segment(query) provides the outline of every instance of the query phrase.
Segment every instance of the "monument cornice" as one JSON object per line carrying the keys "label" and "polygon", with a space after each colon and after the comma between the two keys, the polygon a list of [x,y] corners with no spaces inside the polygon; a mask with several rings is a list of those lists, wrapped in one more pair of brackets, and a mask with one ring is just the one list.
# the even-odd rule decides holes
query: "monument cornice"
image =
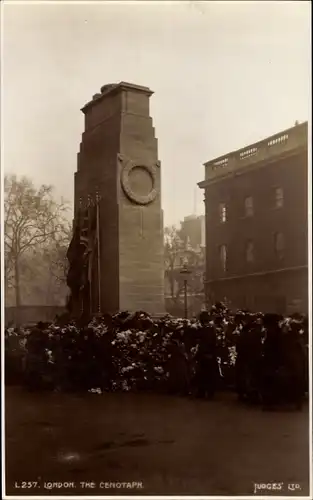
{"label": "monument cornice", "polygon": [[112,84],[106,85],[101,88],[101,93],[95,94],[92,100],[87,103],[81,110],[84,114],[89,111],[92,107],[96,105],[110,94],[111,96],[120,92],[125,91],[133,91],[139,93],[143,93],[149,96],[149,97],[153,95],[153,91],[147,87],[134,84],[127,82],[121,82],[117,84]]}

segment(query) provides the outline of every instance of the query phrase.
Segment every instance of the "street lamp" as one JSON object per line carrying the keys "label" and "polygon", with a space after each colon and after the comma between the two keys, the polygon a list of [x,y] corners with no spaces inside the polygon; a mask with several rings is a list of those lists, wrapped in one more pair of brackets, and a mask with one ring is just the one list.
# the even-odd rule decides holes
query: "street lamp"
{"label": "street lamp", "polygon": [[188,317],[188,313],[187,294],[187,285],[188,281],[187,278],[190,273],[191,275],[191,271],[187,268],[187,264],[185,262],[180,272],[184,277],[184,316],[186,320]]}

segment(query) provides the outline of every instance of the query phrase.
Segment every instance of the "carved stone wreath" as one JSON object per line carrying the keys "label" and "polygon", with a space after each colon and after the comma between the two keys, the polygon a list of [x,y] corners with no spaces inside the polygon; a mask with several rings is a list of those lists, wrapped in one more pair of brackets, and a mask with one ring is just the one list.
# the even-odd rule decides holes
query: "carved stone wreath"
{"label": "carved stone wreath", "polygon": [[[143,165],[135,163],[129,162],[123,167],[121,175],[121,184],[124,191],[126,195],[130,200],[139,205],[146,205],[154,201],[157,195],[156,182],[156,170],[154,166]],[[134,192],[131,187],[130,182],[130,175],[133,169],[140,168],[148,172],[152,180],[152,189],[148,195],[140,195]]]}

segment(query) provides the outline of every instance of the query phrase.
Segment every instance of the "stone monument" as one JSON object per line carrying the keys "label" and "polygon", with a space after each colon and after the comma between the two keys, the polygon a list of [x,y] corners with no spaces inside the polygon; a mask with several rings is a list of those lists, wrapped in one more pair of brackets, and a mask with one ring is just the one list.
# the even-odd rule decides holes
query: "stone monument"
{"label": "stone monument", "polygon": [[161,207],[161,171],[154,128],[149,111],[149,100],[153,92],[147,87],[122,82],[103,86],[98,94],[82,108],[85,118],[85,129],[82,136],[75,177],[74,234],[68,253],[70,264],[68,284],[71,289],[71,308],[76,314],[80,312],[99,313],[112,313],[122,310],[136,311],[141,310],[157,315],[165,312],[164,294],[163,213]]}

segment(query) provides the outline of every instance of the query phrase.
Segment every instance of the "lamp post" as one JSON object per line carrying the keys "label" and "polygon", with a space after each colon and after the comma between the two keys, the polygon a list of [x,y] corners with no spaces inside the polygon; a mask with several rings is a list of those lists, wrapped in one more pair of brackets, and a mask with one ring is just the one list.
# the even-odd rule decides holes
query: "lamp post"
{"label": "lamp post", "polygon": [[191,275],[191,271],[187,268],[187,264],[185,262],[180,272],[184,277],[184,316],[186,320],[188,317],[188,312],[187,293],[187,286],[188,282],[187,278],[190,273]]}

